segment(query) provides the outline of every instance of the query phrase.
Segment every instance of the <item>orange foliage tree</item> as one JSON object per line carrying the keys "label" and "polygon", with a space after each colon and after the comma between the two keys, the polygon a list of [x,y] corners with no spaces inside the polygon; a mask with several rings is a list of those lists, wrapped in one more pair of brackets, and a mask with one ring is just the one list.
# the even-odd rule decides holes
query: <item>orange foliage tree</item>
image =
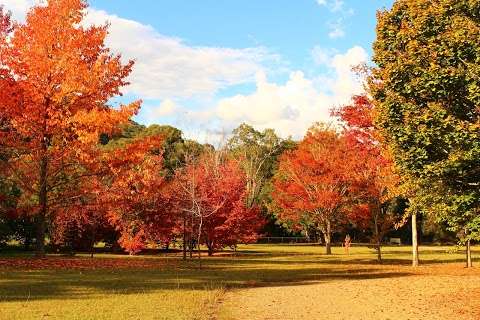
{"label": "orange foliage tree", "polygon": [[106,158],[110,171],[104,178],[104,191],[100,198],[107,209],[110,222],[119,231],[121,236],[119,240],[120,245],[131,254],[137,253],[144,248],[147,241],[162,242],[167,243],[171,240],[174,227],[177,222],[175,211],[174,190],[171,189],[171,184],[165,178],[163,174],[163,158],[160,149],[164,139],[160,136],[152,136],[138,139],[121,148],[114,149],[106,154]]}
{"label": "orange foliage tree", "polygon": [[298,226],[302,223],[308,223],[312,225],[323,234],[327,254],[331,254],[331,235],[345,220],[347,204],[347,194],[349,190],[349,178],[345,167],[351,156],[346,139],[332,129],[318,124],[311,128],[295,150],[288,151],[281,156],[278,170],[274,178],[274,189],[272,196],[276,205],[279,209],[280,220]]}
{"label": "orange foliage tree", "polygon": [[2,12],[2,29],[0,33],[0,82],[1,92],[0,115],[8,124],[8,130],[1,131],[2,147],[10,150],[7,166],[9,176],[22,190],[21,205],[29,207],[36,217],[37,227],[37,254],[43,255],[47,219],[52,220],[58,210],[68,204],[70,199],[79,197],[74,188],[83,185],[80,180],[89,179],[98,172],[99,138],[101,133],[111,133],[118,129],[119,124],[124,123],[139,109],[139,102],[115,109],[108,105],[109,100],[120,93],[120,87],[127,85],[126,78],[131,71],[133,63],[122,64],[120,56],[112,54],[104,44],[108,26],[83,27],[82,22],[87,4],[82,0],[49,0],[46,6],[36,6],[29,11],[25,23],[10,25]]}
{"label": "orange foliage tree", "polygon": [[394,214],[389,209],[389,204],[393,196],[392,190],[397,183],[398,178],[393,171],[393,164],[387,152],[383,147],[381,140],[373,122],[373,106],[366,96],[353,96],[352,104],[343,106],[332,113],[343,121],[344,128],[343,135],[351,152],[354,152],[355,156],[351,157],[347,165],[348,171],[351,207],[350,220],[360,225],[371,229],[373,235],[372,239],[377,249],[377,258],[381,262],[381,243],[386,233],[391,230],[397,220]]}

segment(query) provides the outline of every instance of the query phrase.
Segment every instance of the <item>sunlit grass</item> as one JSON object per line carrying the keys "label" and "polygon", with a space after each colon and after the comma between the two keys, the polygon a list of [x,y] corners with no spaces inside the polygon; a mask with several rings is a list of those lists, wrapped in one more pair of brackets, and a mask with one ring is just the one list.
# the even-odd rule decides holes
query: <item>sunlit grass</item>
{"label": "sunlit grass", "polygon": [[[242,287],[299,284],[332,279],[348,279],[383,277],[390,276],[393,271],[398,277],[409,272],[410,247],[394,246],[383,248],[384,265],[379,270],[374,249],[365,247],[352,247],[348,256],[341,247],[333,247],[333,256],[325,256],[323,247],[316,245],[241,245],[236,253],[228,250],[211,257],[203,256],[201,268],[197,259],[184,263],[179,253],[129,257],[125,255],[97,254],[93,258],[98,268],[75,270],[48,268],[0,268],[0,319],[148,319],[208,319],[216,312],[217,302],[225,290]],[[420,247],[421,261],[426,264],[464,261],[464,252],[451,253],[452,247]],[[103,268],[101,263],[112,258],[120,259],[128,266]],[[145,268],[129,267],[127,262],[146,261],[152,264]],[[18,259],[29,255],[10,253],[0,253],[0,258]],[[90,259],[88,254],[78,254],[78,259]],[[51,255],[57,259],[63,259],[58,255]],[[473,253],[480,254],[478,250]]]}

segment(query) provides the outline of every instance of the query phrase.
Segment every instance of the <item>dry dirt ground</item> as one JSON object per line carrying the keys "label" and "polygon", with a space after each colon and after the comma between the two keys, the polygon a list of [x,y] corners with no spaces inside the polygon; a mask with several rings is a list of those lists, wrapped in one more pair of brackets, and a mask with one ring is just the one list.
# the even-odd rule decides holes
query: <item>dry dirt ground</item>
{"label": "dry dirt ground", "polygon": [[326,277],[319,280],[300,284],[271,286],[263,284],[257,287],[253,283],[251,288],[234,290],[227,293],[220,305],[219,319],[237,320],[312,319],[318,320],[329,319],[375,320],[380,319],[402,320],[406,319],[439,320],[451,319],[460,320],[480,319],[480,271],[478,267],[470,270],[464,269],[462,264],[439,264],[416,268],[405,266],[378,266],[373,274],[370,269],[368,274],[362,274],[362,266],[349,267],[344,270],[345,276]]}

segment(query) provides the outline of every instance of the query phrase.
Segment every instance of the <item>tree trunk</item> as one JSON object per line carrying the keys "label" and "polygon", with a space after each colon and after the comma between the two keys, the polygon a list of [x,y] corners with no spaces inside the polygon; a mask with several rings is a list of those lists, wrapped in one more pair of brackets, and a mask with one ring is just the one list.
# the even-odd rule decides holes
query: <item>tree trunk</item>
{"label": "tree trunk", "polygon": [[326,253],[327,255],[331,255],[332,254],[331,247],[331,226],[330,221],[327,221],[324,236]]}
{"label": "tree trunk", "polygon": [[[377,256],[377,260],[380,264],[382,262],[381,251],[381,239],[378,224],[378,214],[375,214],[374,219],[374,228],[376,244]],[[379,210],[381,210],[380,208]]]}
{"label": "tree trunk", "polygon": [[382,263],[381,246],[381,243],[379,239],[377,242],[376,250],[377,248],[377,261],[380,263]]}
{"label": "tree trunk", "polygon": [[325,235],[325,245],[326,253],[327,255],[331,255],[332,254],[331,247],[331,242],[330,235]]}
{"label": "tree trunk", "polygon": [[90,257],[93,258],[94,256],[94,250],[96,235],[96,224],[94,224],[92,231],[92,235],[90,247]]}
{"label": "tree trunk", "polygon": [[214,243],[208,242],[208,246],[207,244],[208,250],[208,256],[213,256],[214,251],[213,244]]}
{"label": "tree trunk", "polygon": [[187,255],[186,246],[187,242],[186,235],[186,216],[184,213],[183,222],[183,260],[186,260]]}
{"label": "tree trunk", "polygon": [[203,218],[201,215],[200,218],[198,230],[197,241],[197,248],[199,267],[200,270],[202,268],[201,255],[201,249],[200,247],[202,230],[203,222]]}
{"label": "tree trunk", "polygon": [[48,211],[47,202],[47,167],[48,165],[46,156],[43,156],[40,163],[40,169],[39,192],[39,203],[40,209],[36,217],[36,257],[45,257],[45,243],[46,223],[47,209]]}
{"label": "tree trunk", "polygon": [[471,243],[469,238],[466,243],[466,267],[469,268],[473,267],[471,253]]}
{"label": "tree trunk", "polygon": [[30,249],[30,245],[32,244],[32,240],[29,234],[28,233],[25,237],[24,244],[24,249],[25,251],[29,251]]}
{"label": "tree trunk", "polygon": [[419,265],[418,248],[417,228],[417,216],[416,214],[412,214],[412,266],[416,267]]}

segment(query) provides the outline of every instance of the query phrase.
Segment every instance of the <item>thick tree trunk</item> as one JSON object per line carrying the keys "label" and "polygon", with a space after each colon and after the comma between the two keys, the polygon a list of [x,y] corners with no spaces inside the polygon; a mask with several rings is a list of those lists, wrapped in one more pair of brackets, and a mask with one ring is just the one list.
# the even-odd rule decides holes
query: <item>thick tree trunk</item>
{"label": "thick tree trunk", "polygon": [[418,249],[418,245],[417,226],[417,215],[413,213],[412,218],[412,266],[417,267],[419,264]]}
{"label": "thick tree trunk", "polygon": [[39,193],[39,203],[40,209],[36,217],[36,257],[45,257],[45,243],[46,223],[47,209],[48,211],[47,202],[47,168],[48,164],[47,159],[44,155],[41,160],[40,167]]}
{"label": "thick tree trunk", "polygon": [[331,247],[330,236],[328,236],[328,240],[326,237],[325,241],[326,241],[325,245],[326,253],[327,255],[331,255],[332,254]]}

